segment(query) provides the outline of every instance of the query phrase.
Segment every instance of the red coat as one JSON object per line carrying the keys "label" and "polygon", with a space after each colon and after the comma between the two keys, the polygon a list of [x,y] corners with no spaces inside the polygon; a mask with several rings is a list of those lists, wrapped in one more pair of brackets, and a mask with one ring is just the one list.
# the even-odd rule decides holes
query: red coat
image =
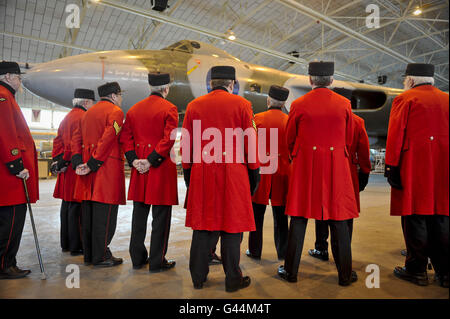
{"label": "red coat", "polygon": [[[217,89],[208,94],[194,100],[188,105],[183,124],[183,129],[189,133],[189,139],[183,131],[181,144],[182,152],[183,168],[191,169],[190,184],[187,200],[186,226],[196,230],[221,231],[236,233],[256,230],[255,226],[251,198],[248,169],[255,169],[259,167],[256,151],[253,155],[253,163],[248,163],[252,156],[245,152],[242,163],[236,160],[237,149],[242,146],[247,150],[248,139],[237,139],[238,143],[229,143],[225,149],[225,130],[241,129],[256,135],[256,131],[253,127],[253,114],[250,102],[239,96],[231,94],[221,89]],[[202,136],[207,128],[216,128],[222,138],[222,149],[216,152],[205,147],[214,139],[209,136],[210,140],[194,141],[195,120],[201,120],[201,130],[197,130]],[[203,156],[204,152],[217,156],[217,160],[210,163],[206,163]],[[202,158],[199,162],[194,162],[197,156]],[[185,144],[190,142],[191,148],[187,149]],[[185,156],[189,156],[188,161]]]}
{"label": "red coat", "polygon": [[326,88],[317,88],[299,98],[292,103],[286,129],[287,133],[287,143],[293,159],[286,213],[291,216],[298,216],[320,220],[345,220],[358,217],[358,213],[350,170],[348,150],[351,144],[353,135],[353,122],[350,101],[338,94]]}
{"label": "red coat", "polygon": [[0,206],[9,206],[27,203],[22,180],[14,175],[25,169],[29,169],[30,177],[27,181],[27,187],[31,203],[35,203],[39,199],[37,155],[35,145],[29,129],[21,111],[15,99],[14,90],[8,85],[0,81],[0,108],[1,112],[0,119],[0,158],[1,162],[0,169]]}
{"label": "red coat", "polygon": [[[270,136],[271,138],[270,128],[276,128],[278,131],[278,142],[277,155],[278,165],[276,173],[272,174],[261,174],[261,178],[259,186],[252,198],[252,202],[264,205],[268,205],[270,197],[272,207],[273,206],[285,206],[287,197],[289,183],[290,165],[289,151],[287,147],[285,129],[288,118],[289,117],[278,108],[272,108],[267,111],[255,115],[255,122],[258,129],[262,128],[266,128],[266,147],[264,151],[260,146],[259,152],[265,151],[267,158],[270,154]],[[271,162],[262,163],[260,154],[259,159],[261,163],[261,166],[269,166]]]}
{"label": "red coat", "polygon": [[133,159],[145,159],[154,152],[164,159],[158,167],[152,166],[146,174],[140,174],[133,166],[132,170],[128,195],[128,199],[152,205],[178,205],[177,182],[177,173],[176,164],[171,160],[170,155],[175,139],[171,139],[171,132],[178,127],[178,114],[177,107],[163,98],[157,95],[152,95],[134,105],[127,113],[126,119],[123,130],[120,137],[120,141],[123,145],[123,149],[131,163]]}
{"label": "red coat", "polygon": [[404,92],[394,100],[391,111],[388,132],[385,161],[386,165],[399,166],[403,190],[391,188],[391,215],[398,216],[404,216],[413,214],[424,215],[449,215],[449,95],[430,85],[421,85]]}
{"label": "red coat", "polygon": [[358,211],[360,211],[359,181],[358,174],[358,166],[360,171],[366,174],[370,174],[371,169],[370,154],[370,148],[369,139],[365,127],[364,120],[357,115],[353,114],[354,133],[353,137],[353,141],[349,150],[350,156],[349,158],[350,162],[351,173],[355,195],[357,203]]}
{"label": "red coat", "polygon": [[[53,143],[53,148],[52,157],[57,158],[61,156],[64,160],[68,161],[72,158],[71,143],[75,129],[79,127],[82,116],[85,114],[86,110],[80,106],[76,106],[68,113],[61,123],[58,129],[58,134]],[[71,202],[77,201],[74,197],[75,185],[77,176],[70,163],[67,169],[64,173],[58,174],[53,197],[62,199]]]}
{"label": "red coat", "polygon": [[109,204],[125,204],[124,154],[119,143],[119,134],[123,125],[123,119],[124,115],[121,109],[109,101],[101,100],[89,109],[83,116],[78,127],[75,131],[71,146],[73,157],[82,154],[82,162],[86,163],[89,162],[98,167],[98,171],[93,171],[87,175],[82,176],[78,176],[75,188],[75,193],[74,198],[81,201],[86,200],[99,202]]}

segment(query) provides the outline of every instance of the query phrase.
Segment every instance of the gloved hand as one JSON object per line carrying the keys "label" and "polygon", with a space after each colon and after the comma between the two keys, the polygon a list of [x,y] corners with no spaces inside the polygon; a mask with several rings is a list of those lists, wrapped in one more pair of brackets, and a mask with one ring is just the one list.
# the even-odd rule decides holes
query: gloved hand
{"label": "gloved hand", "polygon": [[251,195],[253,196],[257,189],[259,185],[260,179],[260,172],[258,167],[257,169],[251,170],[253,169],[248,169],[248,173],[249,177],[250,187]]}
{"label": "gloved hand", "polygon": [[18,175],[17,173],[16,177],[27,180],[28,179],[30,175],[28,170],[26,169],[22,170]]}
{"label": "gloved hand", "polygon": [[187,188],[189,188],[190,180],[191,169],[183,169],[183,174],[185,183]]}
{"label": "gloved hand", "polygon": [[398,189],[403,189],[401,181],[400,170],[399,166],[394,166],[386,165],[385,169],[385,173],[384,176],[387,177],[387,180],[391,187]]}
{"label": "gloved hand", "polygon": [[369,174],[365,173],[361,171],[360,170],[358,174],[359,186],[359,190],[360,192],[364,190],[368,183],[369,178]]}

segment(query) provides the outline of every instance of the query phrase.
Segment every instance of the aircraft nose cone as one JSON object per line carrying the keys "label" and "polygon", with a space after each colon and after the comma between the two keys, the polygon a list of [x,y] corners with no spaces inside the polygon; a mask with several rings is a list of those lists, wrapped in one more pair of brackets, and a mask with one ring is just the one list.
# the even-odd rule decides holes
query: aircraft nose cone
{"label": "aircraft nose cone", "polygon": [[73,81],[70,81],[70,72],[69,68],[58,65],[58,63],[49,62],[38,65],[24,75],[23,84],[24,87],[33,93],[52,102],[65,106],[71,105],[71,99],[73,96]]}

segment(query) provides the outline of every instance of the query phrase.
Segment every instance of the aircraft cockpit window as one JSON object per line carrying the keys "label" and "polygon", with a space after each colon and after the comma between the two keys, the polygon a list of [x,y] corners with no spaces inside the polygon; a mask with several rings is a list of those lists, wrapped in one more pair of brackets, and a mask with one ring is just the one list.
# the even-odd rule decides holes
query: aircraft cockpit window
{"label": "aircraft cockpit window", "polygon": [[181,52],[188,53],[192,54],[193,52],[192,46],[191,48],[192,43],[185,44],[187,43],[183,42],[179,41],[181,42],[177,42],[165,48],[166,50],[177,51]]}
{"label": "aircraft cockpit window", "polygon": [[262,93],[261,92],[261,85],[260,85],[257,83],[252,83],[250,86],[250,92]]}
{"label": "aircraft cockpit window", "polygon": [[192,41],[191,43],[192,47],[196,49],[200,49],[201,46],[200,45],[198,42]]}

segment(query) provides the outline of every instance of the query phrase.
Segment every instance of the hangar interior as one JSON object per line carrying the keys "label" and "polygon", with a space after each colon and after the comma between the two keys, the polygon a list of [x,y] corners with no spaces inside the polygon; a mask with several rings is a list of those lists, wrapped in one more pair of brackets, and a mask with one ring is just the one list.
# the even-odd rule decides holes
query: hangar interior
{"label": "hangar interior", "polygon": [[[448,93],[449,55],[449,4],[448,0],[226,0],[170,0],[160,9],[152,0],[1,0],[0,5],[0,26],[1,60],[18,61],[25,71],[40,63],[85,53],[115,50],[158,50],[187,39],[207,43],[227,52],[239,60],[295,74],[307,75],[307,63],[313,61],[328,60],[336,62],[336,79],[402,89],[402,75],[408,62],[434,63],[436,87]],[[128,253],[132,202],[120,207],[117,232],[111,246],[112,250],[125,259],[125,264],[115,269],[95,270],[82,265],[82,260],[66,255],[59,250],[59,200],[51,198],[55,180],[47,171],[52,145],[59,124],[70,109],[39,97],[24,88],[15,95],[36,142],[42,164],[41,199],[34,207],[43,256],[49,276],[47,282],[39,281],[39,273],[30,224],[27,220],[18,257],[20,265],[32,268],[33,273],[27,279],[0,283],[0,298],[283,298],[448,298],[448,291],[435,284],[428,287],[411,286],[393,277],[392,268],[404,263],[400,251],[404,247],[399,218],[389,217],[389,187],[382,176],[374,174],[361,198],[362,207],[361,216],[355,223],[355,236],[353,240],[354,267],[360,277],[357,283],[347,288],[338,287],[333,261],[325,262],[314,260],[307,255],[307,249],[314,247],[314,222],[309,223],[298,284],[280,282],[276,275],[277,259],[273,245],[271,211],[267,209],[264,230],[264,248],[262,261],[256,262],[245,256],[248,234],[244,236],[241,248],[241,264],[243,271],[253,278],[252,286],[233,295],[225,294],[221,266],[212,266],[208,285],[202,291],[193,291],[189,274],[189,252],[191,229],[185,228],[183,203],[185,188],[182,177],[178,178],[180,205],[174,208],[168,255],[178,261],[175,269],[161,274],[151,275],[144,271],[133,271]],[[68,289],[65,285],[67,264],[80,264],[82,280],[81,289]],[[365,286],[366,266],[378,263],[381,273],[381,288],[370,289]],[[73,11],[78,13],[79,23],[72,16]],[[150,225],[145,242],[149,242]],[[379,19],[372,18],[374,13],[379,13]]]}

